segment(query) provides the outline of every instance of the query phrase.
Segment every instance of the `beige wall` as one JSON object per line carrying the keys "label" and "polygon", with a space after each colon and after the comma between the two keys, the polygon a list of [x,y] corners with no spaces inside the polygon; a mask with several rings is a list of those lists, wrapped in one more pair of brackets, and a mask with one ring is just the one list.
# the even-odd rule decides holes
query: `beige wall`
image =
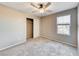
{"label": "beige wall", "polygon": [[[3,49],[8,48],[6,47],[12,46],[17,44],[22,43],[26,41],[26,33],[27,29],[26,24],[26,18],[31,18],[36,19],[33,21],[39,20],[38,17],[35,17],[31,15],[20,12],[7,7],[2,5],[0,5],[0,50]],[[34,34],[34,36],[36,36],[37,38],[37,34],[38,34],[39,37],[39,33],[38,33],[39,32],[39,28],[38,31],[38,32],[36,31]],[[34,31],[35,31],[37,26],[34,26]],[[37,23],[36,21],[35,23]]]}
{"label": "beige wall", "polygon": [[[49,40],[54,40],[60,42],[68,44],[76,47],[77,45],[77,9],[75,8],[73,9],[72,9],[58,13],[54,14],[44,17],[43,16],[40,20],[40,28],[41,26],[40,34],[41,36],[51,39]],[[72,15],[71,16],[71,29],[70,27],[71,35],[69,36],[65,35],[61,35],[57,34],[57,28],[56,21],[56,17],[59,16],[67,15],[68,14]]]}

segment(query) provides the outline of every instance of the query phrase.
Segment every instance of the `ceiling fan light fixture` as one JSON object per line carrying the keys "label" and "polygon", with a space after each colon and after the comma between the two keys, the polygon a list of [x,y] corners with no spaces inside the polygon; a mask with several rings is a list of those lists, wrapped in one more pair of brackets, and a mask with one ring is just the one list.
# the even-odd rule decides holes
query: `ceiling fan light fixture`
{"label": "ceiling fan light fixture", "polygon": [[38,10],[41,12],[39,13],[44,13],[46,11],[43,9]]}

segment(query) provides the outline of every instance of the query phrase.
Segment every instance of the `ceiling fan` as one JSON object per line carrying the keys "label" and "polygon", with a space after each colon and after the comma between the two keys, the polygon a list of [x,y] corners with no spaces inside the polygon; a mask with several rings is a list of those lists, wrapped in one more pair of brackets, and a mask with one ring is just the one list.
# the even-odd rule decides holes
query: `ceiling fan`
{"label": "ceiling fan", "polygon": [[31,6],[35,8],[36,9],[38,10],[32,11],[32,13],[38,12],[43,13],[47,12],[51,12],[53,11],[46,9],[52,4],[49,2],[45,3],[38,3],[34,4],[36,3],[31,3]]}

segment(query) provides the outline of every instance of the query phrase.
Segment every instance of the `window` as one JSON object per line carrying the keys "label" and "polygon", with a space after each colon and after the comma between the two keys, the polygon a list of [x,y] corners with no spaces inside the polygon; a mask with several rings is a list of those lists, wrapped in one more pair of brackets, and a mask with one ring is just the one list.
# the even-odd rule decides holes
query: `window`
{"label": "window", "polygon": [[57,17],[57,34],[70,35],[70,21],[71,23],[70,18],[71,15],[67,15],[65,16],[61,16]]}

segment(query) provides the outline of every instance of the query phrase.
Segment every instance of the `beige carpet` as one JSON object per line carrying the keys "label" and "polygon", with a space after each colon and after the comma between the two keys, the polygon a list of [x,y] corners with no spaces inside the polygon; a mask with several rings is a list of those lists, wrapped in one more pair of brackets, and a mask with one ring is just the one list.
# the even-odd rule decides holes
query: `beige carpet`
{"label": "beige carpet", "polygon": [[0,51],[0,56],[73,56],[77,55],[77,49],[71,46],[70,46],[60,43],[48,40],[49,39],[43,38],[38,38],[36,39],[28,39],[28,41],[27,42],[13,47],[2,51]]}

